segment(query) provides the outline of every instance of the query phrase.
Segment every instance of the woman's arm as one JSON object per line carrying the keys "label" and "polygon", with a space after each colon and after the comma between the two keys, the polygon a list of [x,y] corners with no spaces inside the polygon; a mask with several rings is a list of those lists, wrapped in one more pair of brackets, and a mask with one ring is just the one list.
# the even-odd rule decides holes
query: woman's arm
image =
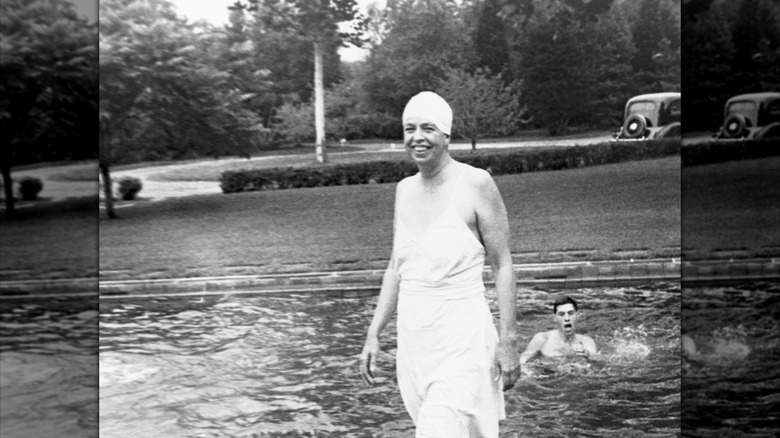
{"label": "woman's arm", "polygon": [[[379,352],[379,338],[382,331],[394,314],[397,308],[399,288],[399,283],[394,262],[394,251],[391,258],[382,280],[382,284],[376,308],[368,330],[366,340],[360,358],[360,372],[363,379],[366,383],[370,385],[374,383],[374,376],[375,362]],[[399,195],[402,183],[399,183],[396,189],[395,211],[394,218],[394,231],[397,217]]]}
{"label": "woman's arm", "polygon": [[506,209],[501,196],[495,183],[488,173],[480,170],[477,174],[479,191],[476,211],[478,229],[486,250],[486,258],[492,269],[496,285],[500,318],[498,365],[502,374],[504,385],[504,390],[511,389],[520,374],[520,364],[517,345],[516,310],[516,283],[509,245],[509,225]]}
{"label": "woman's arm", "polygon": [[366,339],[361,355],[360,362],[360,369],[361,375],[366,383],[370,384],[374,384],[374,378],[375,362],[379,352],[379,336],[395,312],[397,307],[399,284],[392,261],[391,261],[384,275],[381,289],[376,309],[373,318],[369,327]]}

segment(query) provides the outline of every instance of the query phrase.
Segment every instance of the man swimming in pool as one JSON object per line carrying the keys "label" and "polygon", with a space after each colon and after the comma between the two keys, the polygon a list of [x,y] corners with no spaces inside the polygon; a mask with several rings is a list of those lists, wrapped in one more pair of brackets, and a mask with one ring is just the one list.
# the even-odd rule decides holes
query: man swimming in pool
{"label": "man swimming in pool", "polygon": [[568,296],[563,296],[553,303],[554,318],[559,328],[537,333],[532,339],[525,351],[521,354],[520,359],[521,365],[539,353],[545,357],[553,357],[576,356],[588,358],[597,354],[595,342],[591,337],[575,333],[578,316],[578,307],[576,301]]}

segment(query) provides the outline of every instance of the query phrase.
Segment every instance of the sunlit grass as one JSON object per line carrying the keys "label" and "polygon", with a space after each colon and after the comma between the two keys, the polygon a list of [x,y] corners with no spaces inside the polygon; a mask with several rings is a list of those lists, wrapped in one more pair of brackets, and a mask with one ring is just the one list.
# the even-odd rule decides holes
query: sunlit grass
{"label": "sunlit grass", "polygon": [[78,167],[56,174],[52,175],[47,179],[54,181],[77,182],[85,181],[92,182],[99,180],[98,169],[98,164],[94,162],[94,166]]}
{"label": "sunlit grass", "polygon": [[17,217],[12,220],[0,214],[0,270],[4,278],[15,277],[11,274],[15,271],[30,271],[22,276],[34,278],[53,277],[93,277],[97,275],[98,261],[98,243],[97,196],[54,202],[41,202],[34,205],[19,208]]}
{"label": "sunlit grass", "polygon": [[712,257],[713,252],[722,252],[728,256],[729,250],[735,250],[739,253],[776,256],[780,253],[780,171],[780,157],[770,157],[761,159],[736,161],[682,168],[682,196],[684,208],[682,221],[683,237],[683,247],[685,253],[697,258]]}
{"label": "sunlit grass", "polygon": [[[395,184],[377,184],[201,196],[140,203],[118,210],[121,220],[100,220],[100,272],[130,270],[140,275],[159,276],[217,275],[232,272],[282,272],[383,267],[390,254],[392,241],[392,212]],[[680,161],[678,157],[591,167],[584,169],[502,176],[495,178],[506,202],[511,225],[511,251],[529,255],[523,261],[559,261],[567,257],[560,252],[585,252],[588,256],[610,258],[631,250],[650,256],[677,256],[680,239]]]}

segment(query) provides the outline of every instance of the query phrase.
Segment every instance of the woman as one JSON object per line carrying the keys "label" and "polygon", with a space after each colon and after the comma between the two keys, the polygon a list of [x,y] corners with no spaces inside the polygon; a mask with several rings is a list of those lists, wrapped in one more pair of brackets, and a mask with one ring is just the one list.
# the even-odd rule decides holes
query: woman
{"label": "woman", "polygon": [[[420,172],[401,181],[396,188],[393,253],[384,277],[377,306],[361,356],[360,371],[366,382],[373,384],[374,362],[379,350],[379,335],[396,310],[398,332],[397,375],[403,401],[416,426],[417,436],[498,437],[498,420],[505,418],[503,390],[511,389],[518,377],[520,370],[516,341],[516,302],[515,279],[508,242],[509,230],[506,210],[497,187],[488,173],[452,159],[448,149],[453,112],[444,99],[432,92],[421,92],[409,101],[403,113],[404,146]],[[484,294],[482,274],[486,258],[491,266],[496,283],[500,314],[500,338],[496,330]]]}

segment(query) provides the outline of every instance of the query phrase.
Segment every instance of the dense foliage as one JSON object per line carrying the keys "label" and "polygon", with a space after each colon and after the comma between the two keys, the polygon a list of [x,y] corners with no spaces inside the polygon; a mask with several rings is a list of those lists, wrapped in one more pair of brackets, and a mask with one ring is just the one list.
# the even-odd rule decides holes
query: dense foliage
{"label": "dense foliage", "polygon": [[683,166],[691,166],[716,163],[729,161],[757,159],[780,155],[780,140],[773,139],[759,140],[717,141],[689,144],[682,146],[681,151],[681,161]]}
{"label": "dense foliage", "polygon": [[780,2],[772,0],[688,0],[683,3],[682,29],[685,36],[683,40],[682,79],[685,91],[685,102],[686,114],[683,129],[713,131],[723,122],[723,107],[728,98],[739,94],[766,91],[780,91]]}
{"label": "dense foliage", "polygon": [[[497,149],[488,149],[465,152],[456,151],[452,154],[457,160],[488,171],[494,175],[514,174],[535,171],[569,169],[594,165],[663,157],[680,154],[680,142],[676,140],[653,140],[637,142],[612,142],[593,145],[541,150],[519,149],[504,151]],[[417,172],[417,166],[403,155],[399,155],[399,159],[332,165],[323,165],[289,168],[254,169],[225,171],[220,176],[220,187],[225,194],[240,192],[360,184],[389,183],[396,182]]]}
{"label": "dense foliage", "polygon": [[[311,141],[310,113],[325,114],[325,137],[330,140],[401,136],[398,120],[408,98],[422,90],[440,90],[454,103],[459,137],[478,138],[519,134],[524,128],[544,129],[555,135],[573,128],[614,130],[619,125],[622,108],[628,98],[639,93],[680,90],[680,0],[390,0],[370,6],[364,21],[354,0],[246,0],[225,8],[226,26],[185,20],[169,0],[105,0],[100,2],[99,53],[94,50],[96,28],[76,19],[67,0],[3,1],[2,66],[10,80],[4,81],[2,119],[4,143],[16,145],[7,163],[43,159],[40,150],[60,151],[59,142],[94,144],[86,138],[99,137],[101,173],[109,180],[112,165],[137,161],[232,155],[249,157],[260,149]],[[733,61],[757,65],[741,74],[740,83],[766,83],[757,73],[774,62],[778,38],[769,0],[728,2],[711,0],[726,20],[734,18],[730,35],[740,28],[746,37],[728,37]],[[339,61],[339,48],[352,43],[369,49],[364,60],[348,64]],[[93,125],[81,109],[95,106],[99,65],[99,132],[68,127]],[[316,99],[315,64],[323,66],[324,99]],[[738,55],[744,47],[759,47],[758,55],[741,60]],[[477,100],[479,92],[497,98]],[[54,154],[58,158],[74,158],[73,154]],[[27,65],[49,66],[36,71]],[[324,100],[323,112],[314,104]]]}
{"label": "dense foliage", "polygon": [[13,166],[35,162],[74,159],[94,158],[96,153],[94,145],[97,137],[94,120],[97,109],[97,27],[77,15],[71,2],[64,0],[3,0],[0,4],[0,68],[4,74],[0,85],[0,168],[2,172],[7,212],[13,215],[15,211],[10,170]]}

